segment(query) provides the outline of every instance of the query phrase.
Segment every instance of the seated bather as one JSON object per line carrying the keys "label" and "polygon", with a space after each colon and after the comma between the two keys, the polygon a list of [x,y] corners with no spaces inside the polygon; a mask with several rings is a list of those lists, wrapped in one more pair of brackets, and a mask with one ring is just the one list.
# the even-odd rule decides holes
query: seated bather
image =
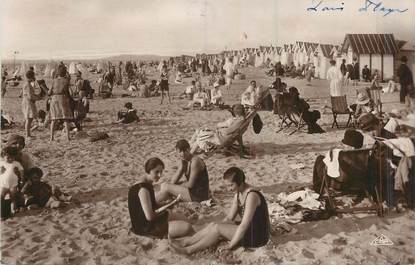
{"label": "seated bather", "polygon": [[198,129],[193,135],[190,141],[191,149],[192,153],[196,152],[200,149],[206,152],[210,150],[215,146],[219,146],[225,144],[229,139],[230,134],[241,127],[244,122],[245,114],[245,110],[243,106],[239,104],[233,106],[232,111],[235,116],[226,120],[226,121],[218,123],[215,130],[213,130],[206,128]]}
{"label": "seated bather", "polygon": [[[254,188],[245,181],[245,174],[240,168],[234,167],[230,167],[224,174],[223,178],[227,183],[235,192],[230,210],[222,222],[214,222],[210,224],[190,237],[186,237],[176,240],[170,239],[170,246],[179,253],[186,254],[191,254],[213,246],[224,240],[229,242],[224,249],[229,251],[241,246],[248,248],[257,248],[266,245],[269,240],[270,234],[270,221],[267,203],[262,193]],[[239,216],[241,220],[239,223],[234,220]]]}
{"label": "seated bather", "polygon": [[[180,155],[180,160],[178,170],[171,180],[171,183],[162,183],[160,191],[156,196],[156,201],[161,202],[167,199],[171,196],[176,196],[180,195],[182,200],[190,202],[191,201],[201,202],[208,199],[209,195],[209,179],[206,165],[202,159],[194,154],[190,153],[190,145],[186,140],[182,139],[176,143],[176,152]],[[185,175],[186,181],[181,184],[179,180]]]}

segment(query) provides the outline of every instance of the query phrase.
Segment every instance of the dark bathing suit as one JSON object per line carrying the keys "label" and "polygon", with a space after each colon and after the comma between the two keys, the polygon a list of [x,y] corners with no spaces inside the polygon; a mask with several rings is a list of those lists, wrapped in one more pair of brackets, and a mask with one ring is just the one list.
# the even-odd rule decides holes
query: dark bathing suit
{"label": "dark bathing suit", "polygon": [[161,73],[160,89],[163,91],[167,91],[169,90],[168,75],[167,73]]}
{"label": "dark bathing suit", "polygon": [[250,192],[254,192],[258,194],[260,198],[260,205],[258,205],[256,209],[250,224],[244,235],[243,239],[241,241],[241,246],[249,248],[254,248],[264,246],[268,242],[270,234],[270,224],[269,215],[268,211],[267,204],[263,195],[258,191],[254,190],[250,190],[247,194],[243,205],[240,205],[239,200],[239,194],[238,197],[238,212],[241,218],[243,217],[246,202],[246,198],[247,198]]}
{"label": "dark bathing suit", "polygon": [[139,235],[150,236],[161,238],[165,237],[168,233],[168,212],[166,211],[162,214],[158,216],[155,220],[149,221],[147,220],[142,207],[140,199],[138,195],[141,188],[147,189],[149,191],[150,195],[152,209],[155,209],[156,204],[153,186],[151,183],[146,183],[144,182],[133,185],[129,190],[128,197],[128,204],[132,227],[132,232]]}
{"label": "dark bathing suit", "polygon": [[[205,164],[204,163],[204,168],[199,174],[196,178],[196,180],[193,187],[189,189],[190,196],[192,201],[200,202],[208,199],[209,197],[209,181],[208,172]],[[188,182],[190,178],[191,161],[189,162],[185,162],[187,165],[185,175]]]}

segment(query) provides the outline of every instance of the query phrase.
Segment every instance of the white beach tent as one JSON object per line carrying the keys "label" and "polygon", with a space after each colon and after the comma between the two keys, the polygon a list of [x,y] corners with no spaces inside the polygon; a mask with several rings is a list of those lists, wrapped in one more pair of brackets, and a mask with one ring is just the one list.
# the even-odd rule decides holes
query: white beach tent
{"label": "white beach tent", "polygon": [[81,64],[83,63],[78,63],[77,65],[76,63],[76,67],[77,71],[80,71],[83,75],[86,71],[85,67]]}
{"label": "white beach tent", "polygon": [[98,62],[97,67],[96,68],[98,73],[105,71],[104,70],[103,63],[102,62]]}
{"label": "white beach tent", "polygon": [[69,66],[68,72],[70,73],[68,74],[74,75],[77,71],[77,70],[76,66],[74,62],[71,62]]}
{"label": "white beach tent", "polygon": [[50,63],[47,63],[46,68],[45,66],[44,76],[47,77],[51,77],[51,74],[52,68]]}
{"label": "white beach tent", "polygon": [[29,69],[28,65],[26,64],[28,63],[22,62],[17,75],[19,75],[25,77],[26,73]]}

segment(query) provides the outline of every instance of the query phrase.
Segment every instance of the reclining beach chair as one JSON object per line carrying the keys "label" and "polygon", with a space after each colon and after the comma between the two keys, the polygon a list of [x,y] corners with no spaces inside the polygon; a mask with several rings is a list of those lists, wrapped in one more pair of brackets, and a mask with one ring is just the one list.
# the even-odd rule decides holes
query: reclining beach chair
{"label": "reclining beach chair", "polygon": [[278,115],[280,121],[279,128],[276,132],[277,134],[283,130],[294,126],[295,130],[290,133],[290,135],[298,131],[306,125],[303,119],[302,114],[297,110],[296,110],[290,102],[286,102],[288,94],[277,94],[275,98],[274,109],[274,114]]}
{"label": "reclining beach chair", "polygon": [[[320,196],[326,195],[331,210],[336,213],[348,213],[358,211],[376,211],[379,216],[383,215],[382,199],[382,195],[380,191],[382,188],[382,183],[378,177],[370,171],[370,158],[373,149],[360,149],[358,150],[348,150],[340,151],[338,159],[339,163],[339,170],[340,176],[336,178],[332,178],[327,175],[327,168],[323,161],[323,156],[318,157],[314,166],[313,177],[313,189],[320,194]],[[337,208],[333,198],[347,194],[352,195],[364,196],[368,197],[372,204],[371,206],[363,207],[354,207],[342,209]]]}
{"label": "reclining beach chair", "polygon": [[331,97],[331,106],[333,117],[332,129],[335,125],[339,129],[339,125],[337,121],[337,116],[340,115],[348,115],[348,120],[345,127],[349,127],[349,125],[352,119],[353,111],[350,110],[347,103],[346,95],[342,95],[344,96],[339,96]]}
{"label": "reclining beach chair", "polygon": [[381,94],[382,88],[372,87],[367,87],[365,90],[367,94],[370,99],[371,103],[376,111],[380,116],[382,113],[382,107]]}
{"label": "reclining beach chair", "polygon": [[243,135],[247,130],[250,124],[257,113],[256,109],[253,109],[246,114],[243,122],[240,126],[240,127],[231,132],[228,133],[225,137],[221,143],[221,145],[219,148],[223,149],[227,149],[226,151],[234,152],[234,153],[238,152],[240,157],[242,158],[246,152],[246,148],[243,144]]}

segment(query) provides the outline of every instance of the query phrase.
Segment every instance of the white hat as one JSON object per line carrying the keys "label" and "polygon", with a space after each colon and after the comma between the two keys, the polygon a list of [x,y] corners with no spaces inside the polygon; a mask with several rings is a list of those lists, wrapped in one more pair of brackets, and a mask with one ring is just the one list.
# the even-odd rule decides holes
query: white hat
{"label": "white hat", "polygon": [[213,85],[213,87],[219,87],[221,85],[217,82],[216,81]]}

